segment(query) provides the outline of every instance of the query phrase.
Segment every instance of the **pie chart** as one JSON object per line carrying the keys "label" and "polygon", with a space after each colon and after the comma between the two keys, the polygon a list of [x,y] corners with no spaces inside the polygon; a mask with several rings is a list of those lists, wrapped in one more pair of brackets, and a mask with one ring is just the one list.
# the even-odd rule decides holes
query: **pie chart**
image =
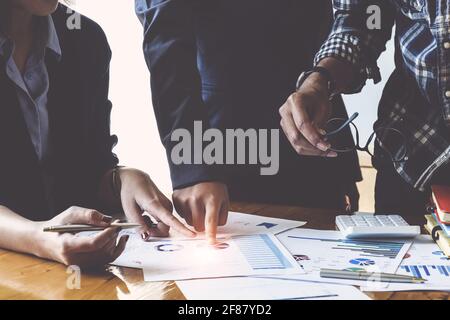
{"label": "pie chart", "polygon": [[444,260],[450,260],[450,258],[449,258],[445,255],[443,251],[435,251],[431,254],[442,257],[439,259]]}
{"label": "pie chart", "polygon": [[356,258],[358,259],[354,259],[350,260],[350,263],[355,265],[362,266],[368,266],[375,265],[375,261],[369,259],[363,258]]}
{"label": "pie chart", "polygon": [[217,242],[219,243],[211,244],[207,244],[205,243],[198,245],[198,248],[203,248],[215,250],[223,250],[229,248],[229,244],[224,242]]}
{"label": "pie chart", "polygon": [[306,255],[293,255],[294,259],[297,261],[307,261],[311,259]]}
{"label": "pie chart", "polygon": [[227,249],[229,246],[229,244],[227,243],[216,243],[218,244],[214,244],[213,247],[215,249],[221,250],[223,249]]}
{"label": "pie chart", "polygon": [[183,245],[173,244],[168,243],[170,244],[164,244],[158,245],[155,247],[157,251],[166,252],[171,252],[178,251],[183,249]]}

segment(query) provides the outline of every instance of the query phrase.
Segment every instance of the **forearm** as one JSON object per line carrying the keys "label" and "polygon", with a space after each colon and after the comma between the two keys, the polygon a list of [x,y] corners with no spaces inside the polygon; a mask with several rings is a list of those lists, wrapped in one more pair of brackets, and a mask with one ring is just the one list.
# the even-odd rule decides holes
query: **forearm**
{"label": "forearm", "polygon": [[209,117],[202,96],[201,76],[197,66],[197,44],[195,33],[194,1],[175,0],[167,1],[137,1],[139,5],[137,11],[143,22],[145,30],[144,45],[144,53],[151,76],[151,81],[153,105],[160,135],[167,154],[173,186],[176,189],[195,184],[202,181],[210,181],[219,179],[217,170],[212,170],[211,166],[190,164],[185,163],[181,164],[173,162],[172,151],[180,142],[173,139],[173,133],[180,129],[186,129],[193,135],[196,121],[201,121],[204,131],[210,127]]}
{"label": "forearm", "polygon": [[147,1],[148,4],[141,4],[146,7],[141,13],[145,18],[144,29],[145,29],[143,49],[148,68],[151,74],[151,82],[153,105],[162,141],[165,147],[170,150],[174,144],[171,140],[171,136],[174,130],[183,128],[193,132],[194,121],[203,121],[204,126],[208,125],[208,117],[201,94],[202,90],[200,73],[197,67],[197,45],[195,33],[193,6],[192,1],[175,0],[167,1]]}
{"label": "forearm", "polygon": [[0,247],[4,249],[41,256],[42,255],[41,248],[41,242],[38,236],[41,231],[40,228],[41,223],[32,221],[24,218],[6,207],[0,205]]}
{"label": "forearm", "polygon": [[[360,92],[368,79],[373,79],[374,83],[381,82],[381,76],[377,64],[377,60],[380,55],[385,49],[386,42],[390,39],[393,25],[394,25],[396,9],[390,1],[373,0],[369,2],[362,0],[357,1],[343,0],[337,0],[332,3],[334,3],[335,15],[335,20],[332,31],[327,40],[316,55],[314,60],[314,64],[327,68],[332,74],[336,82],[337,91],[340,93],[355,93]],[[368,8],[372,5],[377,5],[382,12],[380,29],[376,29],[368,28],[367,22],[370,16]]]}

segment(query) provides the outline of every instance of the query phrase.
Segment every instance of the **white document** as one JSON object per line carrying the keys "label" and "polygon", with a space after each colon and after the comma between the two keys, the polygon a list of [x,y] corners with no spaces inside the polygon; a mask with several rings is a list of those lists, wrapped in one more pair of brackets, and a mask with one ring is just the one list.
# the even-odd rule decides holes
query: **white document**
{"label": "white document", "polygon": [[[128,235],[129,237],[124,251],[120,257],[110,264],[117,266],[133,268],[142,268],[142,264],[141,255],[143,254],[142,247],[145,243],[137,232],[133,229],[122,230],[119,234],[118,239],[123,236]],[[88,231],[86,232],[81,232],[76,234],[77,237],[93,237],[101,231]]]}
{"label": "white document", "polygon": [[142,256],[145,255],[145,251],[147,246],[140,236],[136,231],[132,229],[122,230],[119,235],[119,237],[125,235],[129,236],[124,252],[113,262],[110,264],[116,266],[141,269],[143,266]]}
{"label": "white document", "polygon": [[140,251],[145,281],[152,281],[186,280],[191,279],[240,276],[263,275],[283,275],[304,273],[301,268],[274,235],[268,234],[257,234],[251,235],[233,236],[229,238],[221,238],[215,246],[208,245],[204,240],[173,240],[145,243]]}
{"label": "white document", "polygon": [[[305,225],[307,222],[274,218],[260,216],[251,214],[247,214],[235,212],[229,212],[226,226],[219,226],[217,230],[218,236],[227,236],[249,234],[259,234],[266,233],[277,234],[291,229],[300,227]],[[184,239],[187,238],[175,233],[171,233],[171,238]],[[205,238],[204,233],[198,233],[196,238],[203,239]]]}
{"label": "white document", "polygon": [[[227,225],[222,227],[218,227],[218,237],[226,237],[234,235],[251,234],[259,234],[268,233],[275,234],[305,225],[306,222],[264,217],[255,215],[233,212],[229,212]],[[146,251],[148,246],[134,230],[129,229],[121,231],[120,236],[126,235],[130,236],[124,253],[116,260],[111,264],[118,266],[134,268],[143,268],[143,259],[146,255]],[[173,234],[173,238],[153,238],[152,242],[155,241],[178,239],[187,239],[179,235]],[[77,234],[80,236],[91,236],[99,232],[85,232]],[[204,239],[204,234],[199,234],[195,239]]]}
{"label": "white document", "polygon": [[228,221],[226,225],[218,228],[218,233],[221,235],[230,235],[253,234],[257,234],[268,233],[277,234],[291,229],[300,227],[305,225],[307,223],[305,222],[274,218],[260,216],[256,215],[233,212],[229,212]]}
{"label": "white document", "polygon": [[395,273],[397,270],[404,256],[411,245],[411,241],[401,240],[357,240],[345,239],[339,231],[326,231],[306,229],[293,229],[277,236],[278,238],[303,268],[307,274],[294,277],[298,280],[302,280],[333,283],[352,285],[365,286],[385,287],[388,283],[381,283],[373,279],[367,281],[324,278],[320,277],[320,269],[325,268],[343,270],[365,270],[371,272],[376,272]]}
{"label": "white document", "polygon": [[423,284],[400,284],[394,283],[390,284],[385,288],[375,288],[367,287],[361,288],[365,291],[406,291],[425,290],[450,291],[450,260],[444,254],[438,246],[429,235],[422,235],[416,238],[410,249],[404,258],[397,272],[398,274],[407,275],[423,278],[429,280]]}
{"label": "white document", "polygon": [[210,279],[179,281],[175,282],[188,300],[370,300],[369,297],[353,286],[315,283],[285,279],[278,279],[259,277],[237,277],[233,278],[228,278]]}

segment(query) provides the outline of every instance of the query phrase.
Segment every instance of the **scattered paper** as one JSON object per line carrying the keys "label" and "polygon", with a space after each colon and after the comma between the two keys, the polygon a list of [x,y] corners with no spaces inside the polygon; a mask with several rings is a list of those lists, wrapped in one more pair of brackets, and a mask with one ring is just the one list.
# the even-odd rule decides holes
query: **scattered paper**
{"label": "scattered paper", "polygon": [[[234,235],[265,234],[263,233],[277,234],[284,231],[303,226],[306,222],[297,221],[282,219],[265,217],[254,215],[235,212],[229,212],[227,225],[218,228],[218,237],[228,237]],[[146,244],[135,230],[130,229],[121,231],[119,236],[129,235],[129,239],[124,253],[116,260],[110,264],[117,266],[133,268],[143,268],[143,259],[146,255],[146,248],[153,246]],[[171,238],[152,238],[151,242],[166,240],[191,240],[174,233]],[[99,232],[87,232],[79,233],[78,236],[88,237],[94,235]],[[204,239],[204,235],[200,233],[195,239],[197,240]]]}
{"label": "scattered paper", "polygon": [[[304,226],[307,222],[274,218],[260,216],[235,212],[229,212],[226,226],[219,226],[217,230],[218,236],[227,236],[247,234],[261,234],[266,233],[277,234],[295,228]],[[186,238],[174,232],[171,234],[171,238],[186,239]],[[205,233],[197,233],[197,239],[205,239]]]}
{"label": "scattered paper", "polygon": [[446,257],[437,244],[432,240],[431,236],[425,235],[421,235],[416,238],[410,249],[405,256],[397,272],[397,274],[414,276],[428,280],[425,284],[405,284],[393,283],[383,288],[375,288],[368,286],[361,289],[365,291],[412,291],[421,290],[450,291],[450,259]]}
{"label": "scattered paper", "polygon": [[158,281],[181,280],[204,278],[261,275],[286,275],[304,273],[301,268],[274,235],[268,234],[257,234],[253,235],[234,236],[227,238],[221,238],[215,246],[208,245],[204,240],[173,240],[145,243],[141,248],[140,253],[145,281]]}
{"label": "scattered paper", "polygon": [[278,238],[303,268],[306,274],[294,277],[298,280],[302,280],[342,284],[364,286],[386,287],[387,283],[379,283],[376,278],[367,281],[324,278],[320,277],[320,269],[325,268],[342,270],[346,270],[393,273],[397,271],[403,257],[411,246],[411,241],[401,240],[353,240],[343,238],[341,233],[337,231],[326,231],[306,229],[293,229],[277,236]]}
{"label": "scattered paper", "polygon": [[261,277],[237,277],[235,278],[226,278],[177,281],[178,286],[188,300],[370,300],[369,297],[353,286],[314,283],[299,281],[288,279],[276,279]]}

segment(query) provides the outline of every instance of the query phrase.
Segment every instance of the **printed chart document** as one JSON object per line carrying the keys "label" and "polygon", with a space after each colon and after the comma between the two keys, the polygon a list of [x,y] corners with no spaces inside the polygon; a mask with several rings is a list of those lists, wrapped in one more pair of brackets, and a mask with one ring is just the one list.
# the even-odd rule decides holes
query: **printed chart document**
{"label": "printed chart document", "polygon": [[146,243],[140,251],[142,255],[144,277],[145,281],[160,281],[239,276],[295,274],[304,273],[301,268],[274,235],[268,234],[257,234],[253,235],[234,236],[227,238],[221,238],[217,244],[212,246],[203,240],[172,240]]}
{"label": "printed chart document", "polygon": [[329,284],[313,283],[292,280],[257,277],[237,277],[235,278],[203,279],[199,280],[177,281],[178,286],[188,300],[323,300],[370,300],[370,298],[355,287],[351,286]]}
{"label": "printed chart document", "polygon": [[[305,225],[306,222],[264,217],[260,216],[233,212],[229,212],[227,225],[218,228],[218,237],[224,237],[243,234],[261,234],[266,233],[275,234]],[[143,268],[143,259],[146,255],[146,248],[152,245],[146,245],[134,230],[122,230],[119,236],[130,235],[127,246],[123,254],[115,261],[111,264],[118,266],[134,268]],[[152,241],[179,239],[187,239],[177,235],[173,235],[173,238],[154,238]],[[86,232],[78,234],[81,236],[91,236],[98,232]],[[204,239],[204,235],[200,234],[195,239]]]}
{"label": "printed chart document", "polygon": [[[226,236],[248,234],[260,234],[265,233],[278,234],[285,231],[303,226],[307,223],[306,222],[282,219],[266,217],[256,215],[233,212],[229,212],[227,223],[225,226],[219,226],[217,232],[219,236]],[[172,233],[171,238],[187,239],[177,234]],[[196,238],[203,239],[205,238],[204,233],[198,233]]]}
{"label": "printed chart document", "polygon": [[423,278],[429,280],[423,284],[399,284],[393,283],[384,288],[377,288],[367,287],[361,288],[365,291],[404,291],[425,290],[450,291],[450,259],[445,256],[438,246],[429,235],[421,235],[415,239],[410,249],[405,256],[397,272],[398,274],[407,275]]}
{"label": "printed chart document", "polygon": [[298,280],[304,280],[355,285],[365,286],[369,284],[376,283],[377,287],[382,287],[388,284],[378,282],[374,279],[367,281],[320,278],[320,268],[326,268],[344,270],[365,270],[371,272],[376,272],[395,273],[400,265],[403,257],[407,252],[411,245],[411,241],[401,240],[353,240],[344,238],[340,232],[336,231],[326,231],[306,229],[293,229],[277,236],[278,238],[303,268],[307,274],[294,277]]}
{"label": "printed chart document", "polygon": [[227,224],[222,227],[218,227],[218,234],[223,235],[257,234],[268,233],[277,234],[291,229],[300,227],[305,225],[306,222],[266,217],[255,215],[233,212],[229,212]]}

